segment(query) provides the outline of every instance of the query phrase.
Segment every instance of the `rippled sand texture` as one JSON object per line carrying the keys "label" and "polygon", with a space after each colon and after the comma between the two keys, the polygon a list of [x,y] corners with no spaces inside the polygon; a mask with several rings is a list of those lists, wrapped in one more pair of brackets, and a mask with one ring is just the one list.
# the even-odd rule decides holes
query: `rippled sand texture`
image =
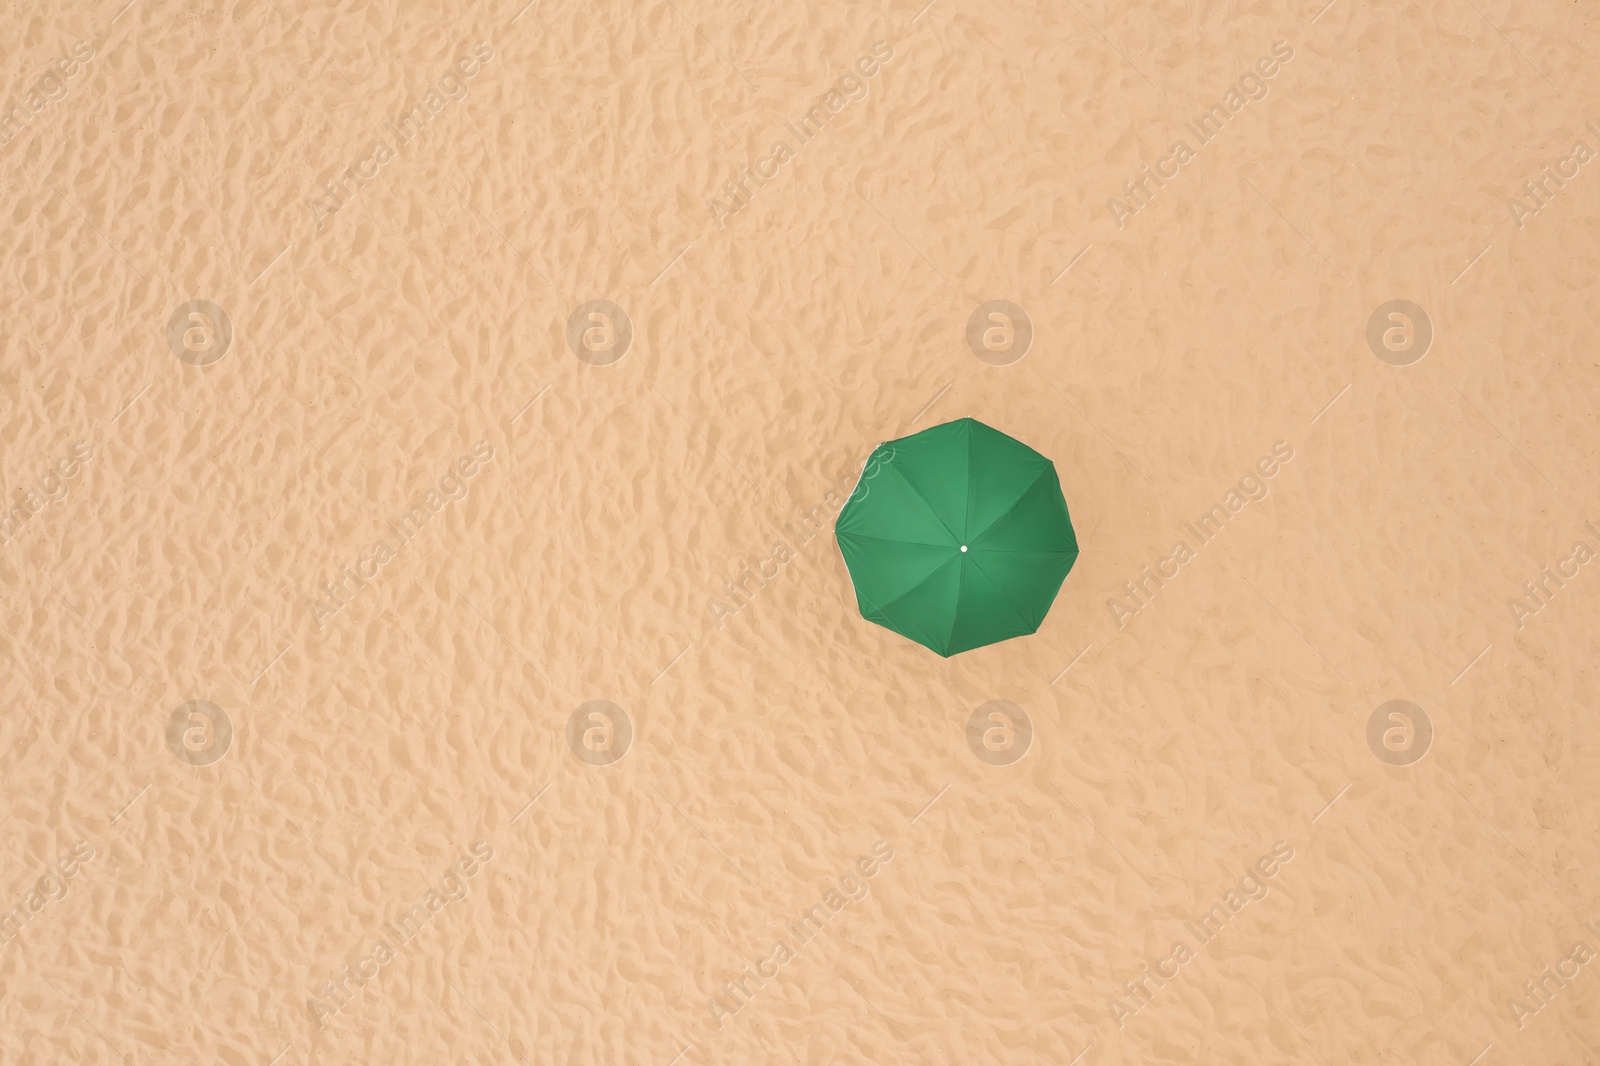
{"label": "rippled sand texture", "polygon": [[[4,1064],[1058,1064],[1557,1065],[1600,1062],[1600,503],[1600,87],[1593,11],[1587,4],[1431,3],[748,3],[489,0],[474,4],[42,2],[7,9],[0,156],[0,482],[11,517],[0,552],[0,1053]],[[1055,459],[1083,552],[1039,634],[945,660],[859,617],[830,524],[873,444],[969,414]],[[1025,356],[968,347],[968,319],[995,299],[1023,309],[1034,333]],[[620,308],[621,317],[567,321],[588,300]]]}

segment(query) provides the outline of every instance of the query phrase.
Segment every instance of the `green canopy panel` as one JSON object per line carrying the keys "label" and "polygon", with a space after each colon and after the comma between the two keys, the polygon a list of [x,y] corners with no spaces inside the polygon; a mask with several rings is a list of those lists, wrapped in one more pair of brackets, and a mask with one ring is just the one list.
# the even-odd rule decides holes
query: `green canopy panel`
{"label": "green canopy panel", "polygon": [[1037,631],[1077,557],[1078,547],[1053,462],[1022,443],[972,418],[962,418],[879,446],[868,460],[861,477],[837,519],[835,533],[864,617],[946,656]]}

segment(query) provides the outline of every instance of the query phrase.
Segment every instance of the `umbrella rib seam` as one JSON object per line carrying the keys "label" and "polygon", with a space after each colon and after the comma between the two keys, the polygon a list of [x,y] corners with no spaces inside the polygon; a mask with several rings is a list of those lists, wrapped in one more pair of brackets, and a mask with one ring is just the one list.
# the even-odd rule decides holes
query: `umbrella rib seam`
{"label": "umbrella rib seam", "polygon": [[915,498],[923,505],[927,512],[941,528],[945,530],[954,543],[959,543],[959,539],[943,520],[933,506],[914,484],[897,468],[891,463],[889,468],[901,481]]}
{"label": "umbrella rib seam", "polygon": [[[882,605],[877,608],[878,613],[883,614],[907,597],[919,590],[941,572],[956,561],[952,559],[937,568],[921,581],[892,600]],[[959,580],[958,580],[957,603],[959,608]],[[949,636],[946,637],[945,646],[949,646]],[[947,653],[941,652],[939,653],[948,657]]]}
{"label": "umbrella rib seam", "polygon": [[972,537],[970,543],[975,543],[1018,508],[1023,500],[1031,493],[1046,473],[1054,471],[1053,463],[1047,463],[1038,476],[1025,487],[1009,507],[992,521],[981,531]]}
{"label": "umbrella rib seam", "polygon": [[1036,632],[1039,626],[1032,622],[1027,614],[1023,612],[1000,585],[982,566],[977,560],[973,560],[973,564],[989,583],[996,593],[1000,601],[1004,602],[1022,624],[1031,627],[1030,632]]}
{"label": "umbrella rib seam", "polygon": [[949,549],[950,545],[942,543],[915,541],[902,538],[890,538],[858,533],[841,533],[836,531],[836,537],[840,539],[847,539],[857,541],[873,541],[879,543],[895,545],[908,544]]}
{"label": "umbrella rib seam", "polygon": [[969,538],[965,542],[969,544],[977,538],[970,535],[972,516],[973,488],[973,437],[972,428],[973,422],[970,418],[963,421],[963,430],[966,441],[966,498],[963,519],[964,536]]}

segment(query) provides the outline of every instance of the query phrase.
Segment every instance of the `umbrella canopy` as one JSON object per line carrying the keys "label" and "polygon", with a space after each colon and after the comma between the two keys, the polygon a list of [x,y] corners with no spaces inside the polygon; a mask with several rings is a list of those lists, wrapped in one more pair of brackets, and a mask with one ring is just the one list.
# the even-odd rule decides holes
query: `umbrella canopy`
{"label": "umbrella canopy", "polygon": [[1053,462],[1022,443],[974,419],[964,418],[877,446],[836,522],[836,537],[854,585],[862,616],[946,656],[1037,631],[1079,552]]}

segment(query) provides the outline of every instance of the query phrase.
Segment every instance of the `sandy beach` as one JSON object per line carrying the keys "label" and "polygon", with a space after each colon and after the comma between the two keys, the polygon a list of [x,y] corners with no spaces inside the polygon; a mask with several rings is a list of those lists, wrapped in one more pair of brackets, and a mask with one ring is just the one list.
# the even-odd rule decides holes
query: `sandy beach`
{"label": "sandy beach", "polygon": [[[1577,1066],[1600,1061],[1600,492],[1600,34],[1588,5],[932,3],[760,5],[541,0],[465,5],[50,0],[11,8],[0,90],[0,308],[0,1063],[89,1064],[805,1064]],[[833,524],[879,444],[972,417],[1052,460],[1081,552],[1037,633],[944,657],[862,616]]]}

